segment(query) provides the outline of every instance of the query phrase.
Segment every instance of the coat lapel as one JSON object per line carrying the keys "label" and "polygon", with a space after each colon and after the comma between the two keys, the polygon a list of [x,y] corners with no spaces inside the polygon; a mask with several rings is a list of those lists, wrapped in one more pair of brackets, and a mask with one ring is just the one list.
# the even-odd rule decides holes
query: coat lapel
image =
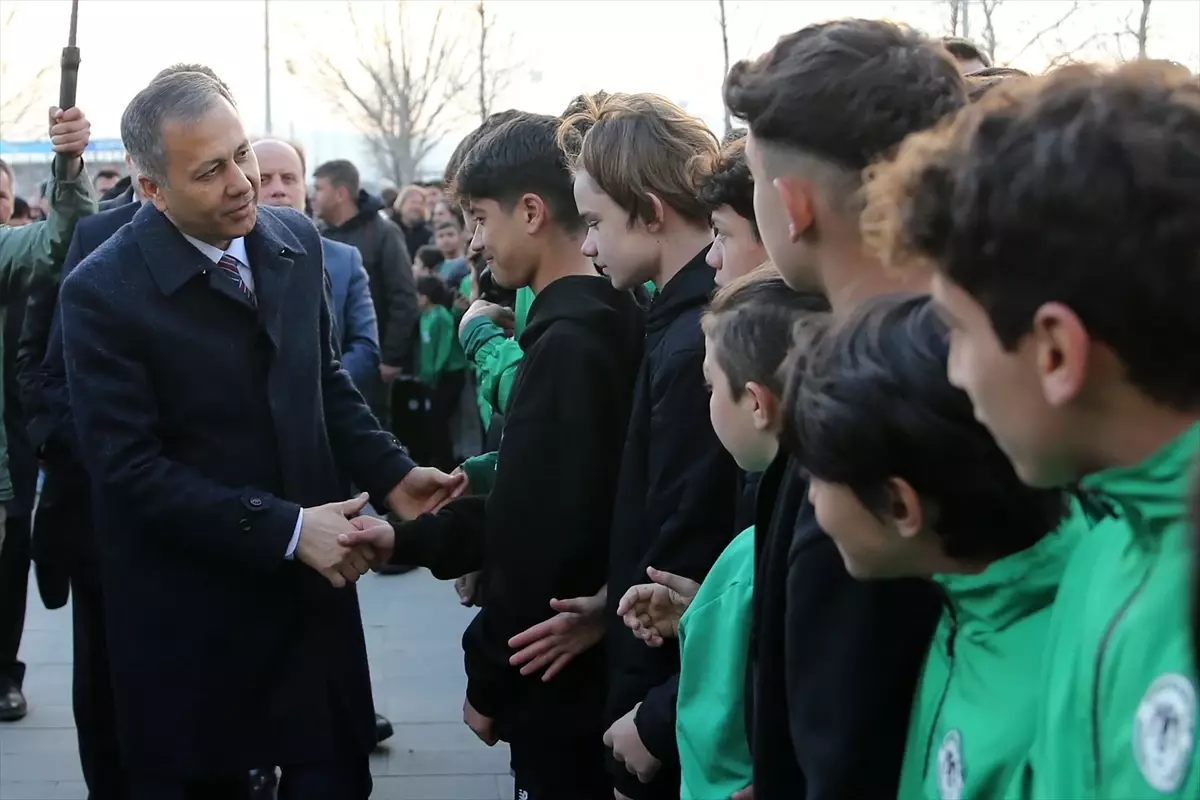
{"label": "coat lapel", "polygon": [[247,251],[254,277],[259,320],[277,351],[283,338],[283,315],[295,256],[305,255],[306,251],[299,241],[276,216],[272,209],[259,206],[256,227],[245,239]]}

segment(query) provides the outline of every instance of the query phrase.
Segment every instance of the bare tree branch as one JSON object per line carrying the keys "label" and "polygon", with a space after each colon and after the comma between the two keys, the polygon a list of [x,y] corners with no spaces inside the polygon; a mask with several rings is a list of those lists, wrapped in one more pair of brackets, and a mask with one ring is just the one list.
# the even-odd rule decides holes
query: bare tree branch
{"label": "bare tree branch", "polygon": [[479,29],[479,45],[477,73],[474,77],[477,85],[479,114],[481,122],[485,121],[495,110],[494,106],[501,95],[511,86],[511,82],[520,67],[517,62],[509,61],[503,66],[497,66],[492,54],[496,50],[510,54],[515,50],[511,34],[500,47],[495,48],[496,21],[494,17],[487,14],[484,0],[480,0],[476,7]]}
{"label": "bare tree branch", "polygon": [[1004,0],[981,0],[981,9],[984,17],[983,40],[983,46],[989,60],[989,64],[997,64],[996,52],[997,48],[997,38],[994,19],[995,12]]}
{"label": "bare tree branch", "polygon": [[[405,0],[393,0],[373,7],[383,11],[382,21],[366,26],[361,25],[348,2],[348,16],[356,41],[355,56],[343,65],[334,54],[316,51],[310,68],[317,84],[337,109],[346,115],[364,136],[379,170],[399,186],[418,179],[421,164],[448,134],[468,103],[474,86],[479,86],[483,98],[492,78],[486,74],[482,83],[471,81],[464,56],[465,41],[456,33],[464,27],[448,18],[446,9],[438,8],[427,30],[415,31]],[[296,66],[289,61],[289,70],[296,73]]]}
{"label": "bare tree branch", "polygon": [[[724,71],[722,80],[728,75],[731,67],[730,59],[728,29],[725,0],[718,0],[720,19],[720,29],[722,42]],[[728,107],[723,103],[724,111],[724,135],[728,138],[732,130],[732,122],[730,113]]]}
{"label": "bare tree branch", "polygon": [[1079,0],[1073,0],[1071,7],[1052,23],[1038,32],[1031,38],[1011,58],[1007,59],[1008,63],[1014,62],[1042,40],[1046,36],[1059,30],[1080,8]]}

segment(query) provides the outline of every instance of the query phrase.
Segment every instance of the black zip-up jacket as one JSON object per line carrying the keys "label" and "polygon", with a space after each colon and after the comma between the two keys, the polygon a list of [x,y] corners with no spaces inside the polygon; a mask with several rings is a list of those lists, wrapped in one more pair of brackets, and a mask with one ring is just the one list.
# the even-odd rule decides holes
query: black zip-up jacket
{"label": "black zip-up jacket", "polygon": [[340,226],[327,226],[321,232],[327,238],[357,247],[369,278],[369,288],[375,309],[383,364],[415,371],[415,345],[420,315],[410,257],[404,235],[398,226],[379,213],[385,208],[379,199],[360,189],[358,200],[358,213]]}
{"label": "black zip-up jacket", "polygon": [[833,541],[819,528],[807,496],[807,484],[799,464],[782,452],[759,483],[753,623],[750,650],[748,725],[754,764],[755,800],[871,800],[896,797],[910,709],[921,667],[942,606],[933,583],[915,580],[859,582],[851,578]]}
{"label": "black zip-up jacket", "polygon": [[487,497],[466,497],[449,504],[438,513],[396,525],[395,563],[423,565],[445,580],[483,568],[487,579],[487,602],[464,634],[463,643],[468,680],[467,697],[477,710],[495,721],[500,738],[555,742],[565,736],[593,737],[599,747],[605,689],[605,655],[601,646],[579,656],[550,683],[538,676],[524,677],[507,662],[513,653],[508,639],[553,615],[550,599],[594,595],[605,582],[608,547],[621,453],[642,351],[643,314],[630,293],[615,290],[606,278],[574,275],[554,281],[536,296],[520,341],[524,355],[516,373],[505,417],[494,486]]}
{"label": "black zip-up jacket", "polygon": [[616,604],[631,585],[648,582],[646,567],[651,566],[701,581],[734,535],[734,513],[738,484],[736,465],[714,433],[709,416],[709,396],[703,378],[704,339],[700,321],[715,286],[713,270],[705,263],[706,248],[657,293],[648,312],[645,351],[626,442],[613,522],[608,589],[610,681],[606,721],[610,724],[641,703],[636,722],[643,743],[664,765],[652,783],[644,785],[611,758],[609,767],[617,789],[633,799],[679,797],[678,755],[675,740],[675,710],[679,665],[678,644],[673,641],[652,649],[633,636],[615,614]]}

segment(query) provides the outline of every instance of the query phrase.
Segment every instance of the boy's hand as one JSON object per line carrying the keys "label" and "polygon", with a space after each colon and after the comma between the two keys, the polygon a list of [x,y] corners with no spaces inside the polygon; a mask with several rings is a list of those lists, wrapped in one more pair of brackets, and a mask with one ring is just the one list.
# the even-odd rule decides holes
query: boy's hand
{"label": "boy's hand", "polygon": [[544,669],[543,682],[549,682],[576,657],[601,641],[605,630],[603,611],[607,597],[607,587],[603,587],[596,596],[564,600],[552,599],[549,606],[559,612],[556,616],[535,625],[509,640],[508,645],[514,649],[521,648],[510,659],[510,665],[521,666],[520,675],[527,676]]}
{"label": "boy's hand", "polygon": [[471,320],[480,316],[485,316],[498,326],[504,329],[507,334],[511,335],[515,325],[515,316],[511,309],[480,299],[474,301],[464,314],[459,324],[459,336]]}
{"label": "boy's hand", "polygon": [[654,569],[648,567],[647,574],[654,583],[634,586],[627,591],[618,605],[617,612],[636,637],[652,647],[660,647],[667,638],[677,638],[680,619],[696,595],[700,584],[684,577]]}
{"label": "boy's hand", "polygon": [[661,762],[651,754],[642,742],[635,721],[641,703],[638,703],[632,710],[612,725],[604,735],[604,744],[612,749],[614,758],[625,765],[627,771],[637,776],[640,782],[649,784],[661,767]]}

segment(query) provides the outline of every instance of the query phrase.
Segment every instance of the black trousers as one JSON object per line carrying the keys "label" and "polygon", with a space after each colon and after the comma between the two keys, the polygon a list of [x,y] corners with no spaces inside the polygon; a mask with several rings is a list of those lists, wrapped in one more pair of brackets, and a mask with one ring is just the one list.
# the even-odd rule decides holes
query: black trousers
{"label": "black trousers", "polygon": [[106,639],[106,628],[101,587],[96,567],[81,566],[74,569],[71,578],[73,626],[73,706],[82,771],[89,790],[89,800],[126,800],[130,793],[129,778],[123,766],[115,726],[115,712]]}
{"label": "black trousers", "polygon": [[605,768],[605,752],[601,732],[592,736],[547,740],[510,742],[511,765],[514,773],[514,800],[613,800],[613,789]]}
{"label": "black trousers", "polygon": [[30,546],[31,516],[9,517],[5,523],[6,533],[0,556],[0,674],[10,679],[20,687],[24,681],[25,665],[16,659],[23,635],[30,568]]}

